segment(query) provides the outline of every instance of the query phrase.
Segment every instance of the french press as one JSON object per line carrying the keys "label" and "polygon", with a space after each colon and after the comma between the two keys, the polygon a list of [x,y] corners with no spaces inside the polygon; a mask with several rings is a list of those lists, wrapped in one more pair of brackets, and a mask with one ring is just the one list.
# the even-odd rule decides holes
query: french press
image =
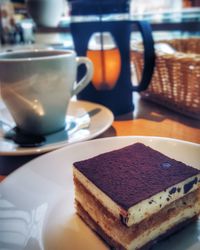
{"label": "french press", "polygon": [[[94,74],[92,82],[77,96],[78,99],[87,100],[93,102],[99,103],[109,108],[113,112],[115,116],[130,112],[134,109],[132,92],[145,90],[149,85],[153,72],[155,61],[154,46],[150,24],[145,21],[134,21],[130,20],[129,9],[129,0],[71,0],[71,17],[70,28],[76,52],[80,56],[88,56],[92,61],[94,65]],[[143,74],[140,83],[135,87],[131,81],[130,42],[133,25],[137,25],[142,35],[144,47],[144,65]],[[81,68],[78,75],[79,79],[84,72],[85,68]]]}

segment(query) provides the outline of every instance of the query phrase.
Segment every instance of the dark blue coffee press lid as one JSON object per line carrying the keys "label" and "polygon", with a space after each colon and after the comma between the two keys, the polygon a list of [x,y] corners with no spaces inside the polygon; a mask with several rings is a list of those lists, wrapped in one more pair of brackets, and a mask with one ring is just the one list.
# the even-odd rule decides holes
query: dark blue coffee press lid
{"label": "dark blue coffee press lid", "polygon": [[71,15],[94,15],[122,13],[128,13],[129,11],[129,4],[130,0],[68,0],[69,3],[70,1],[71,7]]}

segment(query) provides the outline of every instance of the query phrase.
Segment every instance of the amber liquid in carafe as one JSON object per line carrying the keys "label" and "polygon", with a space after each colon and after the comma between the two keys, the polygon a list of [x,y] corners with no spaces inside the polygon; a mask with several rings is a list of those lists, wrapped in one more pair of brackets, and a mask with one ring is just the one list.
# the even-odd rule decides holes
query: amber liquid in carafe
{"label": "amber liquid in carafe", "polygon": [[92,82],[94,86],[97,90],[106,90],[113,89],[116,84],[117,80],[118,80],[121,68],[121,64],[120,53],[118,48],[110,48],[112,49],[100,50],[90,50],[90,48],[87,52],[87,57],[89,57],[93,63],[94,67],[94,75],[92,81]]}

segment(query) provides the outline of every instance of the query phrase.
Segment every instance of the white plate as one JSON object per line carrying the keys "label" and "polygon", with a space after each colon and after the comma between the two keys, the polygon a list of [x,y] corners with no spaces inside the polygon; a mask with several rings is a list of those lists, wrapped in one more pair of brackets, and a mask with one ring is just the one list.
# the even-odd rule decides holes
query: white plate
{"label": "white plate", "polygon": [[[84,249],[91,250],[103,250],[108,249],[104,242],[94,234],[75,213],[74,204],[74,193],[72,173],[72,162],[82,160],[110,150],[117,149],[135,142],[141,142],[152,147],[169,156],[182,161],[195,167],[199,167],[200,157],[200,145],[187,142],[171,139],[155,137],[113,137],[88,141],[68,146],[41,156],[25,165],[6,178],[1,184],[0,211],[0,244],[5,249],[22,249],[35,250],[39,249],[56,250],[80,250]],[[181,231],[156,245],[153,249],[168,250],[200,250],[200,221],[191,224]]]}
{"label": "white plate", "polygon": [[[2,134],[0,130],[0,155],[22,155],[43,153],[49,151],[77,142],[88,140],[96,137],[108,129],[111,125],[113,121],[113,115],[111,111],[105,107],[101,105],[94,103],[83,101],[71,101],[68,110],[67,115],[71,118],[77,118],[78,114],[83,112],[92,113],[90,116],[90,122],[89,127],[84,129],[80,129],[75,132],[69,137],[67,137],[65,132],[60,132],[47,136],[46,137],[46,143],[39,147],[31,147],[33,148],[28,147],[24,148],[25,147],[20,147],[15,143],[11,140],[8,140],[3,137],[3,132]],[[13,123],[12,119],[5,106],[0,107],[0,116],[1,116]]]}

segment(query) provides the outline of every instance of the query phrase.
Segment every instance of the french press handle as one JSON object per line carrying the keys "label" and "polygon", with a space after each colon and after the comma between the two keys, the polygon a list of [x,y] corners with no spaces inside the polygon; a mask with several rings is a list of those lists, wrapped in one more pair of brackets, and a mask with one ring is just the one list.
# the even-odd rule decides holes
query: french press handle
{"label": "french press handle", "polygon": [[145,21],[132,21],[131,23],[137,25],[142,36],[144,48],[144,64],[142,76],[139,85],[131,87],[133,91],[137,91],[139,92],[144,90],[147,89],[148,85],[149,85],[153,74],[155,63],[155,56],[154,43],[152,35],[152,31],[151,27],[149,23]]}

